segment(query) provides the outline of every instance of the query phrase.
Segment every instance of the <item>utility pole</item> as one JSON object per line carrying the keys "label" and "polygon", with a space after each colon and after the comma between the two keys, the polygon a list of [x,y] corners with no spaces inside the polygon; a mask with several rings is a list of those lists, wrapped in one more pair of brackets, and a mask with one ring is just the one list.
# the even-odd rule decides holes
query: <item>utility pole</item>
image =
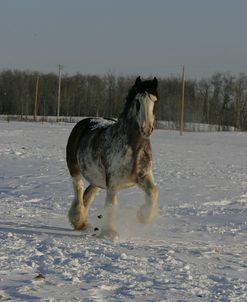
{"label": "utility pole", "polygon": [[60,63],[59,66],[59,75],[58,88],[58,92],[57,107],[57,121],[58,121],[60,114],[60,103],[61,87],[61,72],[63,67]]}
{"label": "utility pole", "polygon": [[182,79],[182,91],[180,105],[180,135],[184,134],[183,133],[184,127],[184,100],[185,84],[185,71],[184,66],[183,64]]}
{"label": "utility pole", "polygon": [[39,75],[37,75],[36,84],[35,97],[34,112],[34,121],[36,121],[38,108],[38,99],[39,83]]}

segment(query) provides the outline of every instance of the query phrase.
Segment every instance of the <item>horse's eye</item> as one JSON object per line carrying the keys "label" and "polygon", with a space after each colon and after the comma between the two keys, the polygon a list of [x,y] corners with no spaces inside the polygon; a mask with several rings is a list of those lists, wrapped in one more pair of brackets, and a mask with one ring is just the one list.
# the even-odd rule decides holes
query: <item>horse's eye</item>
{"label": "horse's eye", "polygon": [[140,108],[140,104],[139,100],[136,100],[136,108],[137,114],[139,112]]}

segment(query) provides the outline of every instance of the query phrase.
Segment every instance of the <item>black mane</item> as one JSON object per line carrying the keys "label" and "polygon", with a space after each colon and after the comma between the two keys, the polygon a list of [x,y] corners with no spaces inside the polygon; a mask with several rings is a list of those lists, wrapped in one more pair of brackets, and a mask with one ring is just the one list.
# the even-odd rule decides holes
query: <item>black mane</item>
{"label": "black mane", "polygon": [[154,80],[149,80],[141,81],[140,75],[136,80],[135,83],[129,91],[127,96],[123,111],[122,112],[120,115],[120,118],[124,118],[126,117],[134,99],[135,99],[135,96],[139,93],[144,93],[146,92],[156,96],[158,99],[158,94],[157,87],[158,83],[156,78],[152,79]]}

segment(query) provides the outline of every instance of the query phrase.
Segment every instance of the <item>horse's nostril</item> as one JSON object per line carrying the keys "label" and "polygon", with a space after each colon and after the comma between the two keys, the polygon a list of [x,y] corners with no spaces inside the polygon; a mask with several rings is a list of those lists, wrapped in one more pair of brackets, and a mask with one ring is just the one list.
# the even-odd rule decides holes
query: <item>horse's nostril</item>
{"label": "horse's nostril", "polygon": [[153,131],[154,128],[152,127],[142,127],[142,131],[145,136],[150,136]]}

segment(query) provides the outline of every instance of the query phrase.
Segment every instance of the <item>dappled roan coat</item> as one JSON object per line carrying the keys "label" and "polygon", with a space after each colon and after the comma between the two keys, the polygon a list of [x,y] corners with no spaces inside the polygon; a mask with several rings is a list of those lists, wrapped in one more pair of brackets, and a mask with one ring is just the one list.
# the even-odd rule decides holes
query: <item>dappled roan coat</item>
{"label": "dappled roan coat", "polygon": [[[119,190],[132,186],[137,185],[146,192],[145,203],[138,212],[138,217],[141,223],[151,222],[157,214],[157,204],[158,192],[152,174],[152,156],[150,140],[149,138],[153,130],[154,118],[154,110],[155,104],[158,98],[157,87],[158,83],[156,77],[152,80],[143,81],[138,77],[133,87],[131,88],[127,97],[125,106],[117,121],[109,119],[97,118],[87,118],[80,121],[73,129],[68,140],[66,151],[67,163],[69,170],[73,180],[75,193],[76,197],[69,211],[69,219],[75,229],[81,229],[85,228],[87,224],[88,212],[97,191],[104,188],[107,192],[106,197],[104,219],[103,227],[101,231],[101,236],[108,236],[113,238],[117,235],[115,225],[114,216],[117,199],[116,195]],[[84,192],[83,176],[90,184]]]}

